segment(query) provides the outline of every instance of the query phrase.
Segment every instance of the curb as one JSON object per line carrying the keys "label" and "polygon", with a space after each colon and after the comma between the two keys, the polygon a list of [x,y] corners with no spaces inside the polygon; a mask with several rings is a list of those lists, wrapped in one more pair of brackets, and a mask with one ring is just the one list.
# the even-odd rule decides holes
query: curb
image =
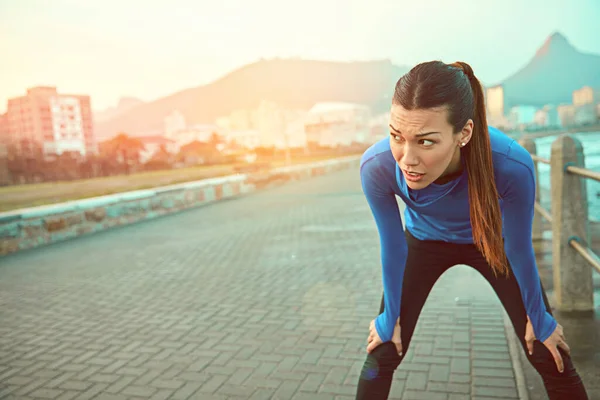
{"label": "curb", "polygon": [[516,336],[512,323],[505,310],[503,310],[503,315],[505,332],[511,358],[517,391],[520,400],[529,400],[528,390],[526,384],[521,362],[519,352],[522,351],[520,342]]}
{"label": "curb", "polygon": [[313,178],[358,165],[361,155],[353,155],[314,162],[274,168],[264,172],[247,174],[236,174],[220,177],[180,183],[148,189],[136,190],[89,198],[14,210],[0,213],[0,257],[13,253],[47,245],[110,229],[172,214],[215,202],[248,194],[255,191],[285,184],[289,182]]}

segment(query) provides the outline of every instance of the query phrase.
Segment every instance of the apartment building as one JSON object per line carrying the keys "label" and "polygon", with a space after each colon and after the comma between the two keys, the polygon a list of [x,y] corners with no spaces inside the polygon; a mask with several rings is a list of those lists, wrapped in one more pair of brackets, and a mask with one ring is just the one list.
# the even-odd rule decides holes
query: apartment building
{"label": "apartment building", "polygon": [[34,152],[40,148],[45,156],[59,155],[65,152],[77,152],[84,156],[91,153],[96,153],[97,149],[93,128],[93,121],[90,97],[85,95],[65,94],[58,94],[56,87],[46,86],[40,86],[27,89],[26,95],[9,99],[5,119],[8,134],[6,139],[9,143],[14,144],[19,151],[25,154]]}

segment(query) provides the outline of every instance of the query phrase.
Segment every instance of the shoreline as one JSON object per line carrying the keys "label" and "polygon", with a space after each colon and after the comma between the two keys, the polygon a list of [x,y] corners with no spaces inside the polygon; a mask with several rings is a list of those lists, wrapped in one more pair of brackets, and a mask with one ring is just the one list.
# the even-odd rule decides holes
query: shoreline
{"label": "shoreline", "polygon": [[568,128],[551,130],[537,131],[506,131],[507,135],[515,139],[529,138],[533,139],[551,136],[556,136],[567,133],[586,134],[600,133],[600,124],[594,124],[596,125]]}

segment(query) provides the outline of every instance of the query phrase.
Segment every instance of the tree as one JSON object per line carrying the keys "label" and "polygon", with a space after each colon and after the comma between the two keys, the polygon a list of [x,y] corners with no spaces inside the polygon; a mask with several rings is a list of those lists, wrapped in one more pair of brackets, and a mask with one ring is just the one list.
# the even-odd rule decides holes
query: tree
{"label": "tree", "polygon": [[161,144],[156,152],[152,155],[151,159],[146,162],[144,166],[148,169],[161,169],[170,168],[173,160],[173,155],[169,152],[164,144]]}
{"label": "tree", "polygon": [[215,132],[212,132],[208,143],[212,145],[215,148],[217,148],[217,145],[222,143],[223,141],[221,137]]}
{"label": "tree", "polygon": [[43,151],[41,144],[36,141],[28,139],[23,139],[12,145],[8,146],[7,153],[7,166],[12,177],[12,181],[16,183],[31,183],[43,176],[44,164],[45,163]]}
{"label": "tree", "polygon": [[129,136],[125,133],[119,133],[118,135],[100,145],[102,153],[121,164],[125,165],[125,173],[129,174],[130,170],[130,166],[132,163],[137,164],[139,163],[140,155],[145,146],[139,139]]}
{"label": "tree", "polygon": [[203,142],[196,140],[181,147],[180,149],[178,158],[183,161],[187,164],[200,164],[209,163],[215,159],[219,154],[218,150],[215,148],[215,144]]}

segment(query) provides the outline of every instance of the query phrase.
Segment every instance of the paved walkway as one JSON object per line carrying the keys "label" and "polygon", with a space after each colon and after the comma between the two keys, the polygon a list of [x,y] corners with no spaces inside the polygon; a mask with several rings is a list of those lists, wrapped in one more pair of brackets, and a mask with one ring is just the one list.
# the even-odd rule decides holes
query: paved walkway
{"label": "paved walkway", "polygon": [[[352,400],[365,353],[369,322],[379,311],[381,284],[377,233],[355,171],[346,171],[259,192],[248,196],[0,259],[0,399],[283,399]],[[442,400],[519,398],[500,305],[488,284],[468,267],[458,265],[440,279],[428,300],[406,359],[397,372],[390,398]]]}
{"label": "paved walkway", "polygon": [[[571,350],[571,355],[574,365],[583,381],[590,399],[600,399],[600,348],[600,274],[592,271],[595,290],[595,308],[593,313],[569,313],[553,309],[553,314],[564,329],[564,333]],[[552,271],[552,245],[551,237],[538,244],[536,254],[543,284],[546,289],[549,301],[552,307],[556,304]],[[529,392],[529,400],[547,400],[547,396],[543,387],[543,381],[522,353],[521,357],[525,379]],[[597,224],[596,229],[596,243],[600,242],[600,231]]]}

